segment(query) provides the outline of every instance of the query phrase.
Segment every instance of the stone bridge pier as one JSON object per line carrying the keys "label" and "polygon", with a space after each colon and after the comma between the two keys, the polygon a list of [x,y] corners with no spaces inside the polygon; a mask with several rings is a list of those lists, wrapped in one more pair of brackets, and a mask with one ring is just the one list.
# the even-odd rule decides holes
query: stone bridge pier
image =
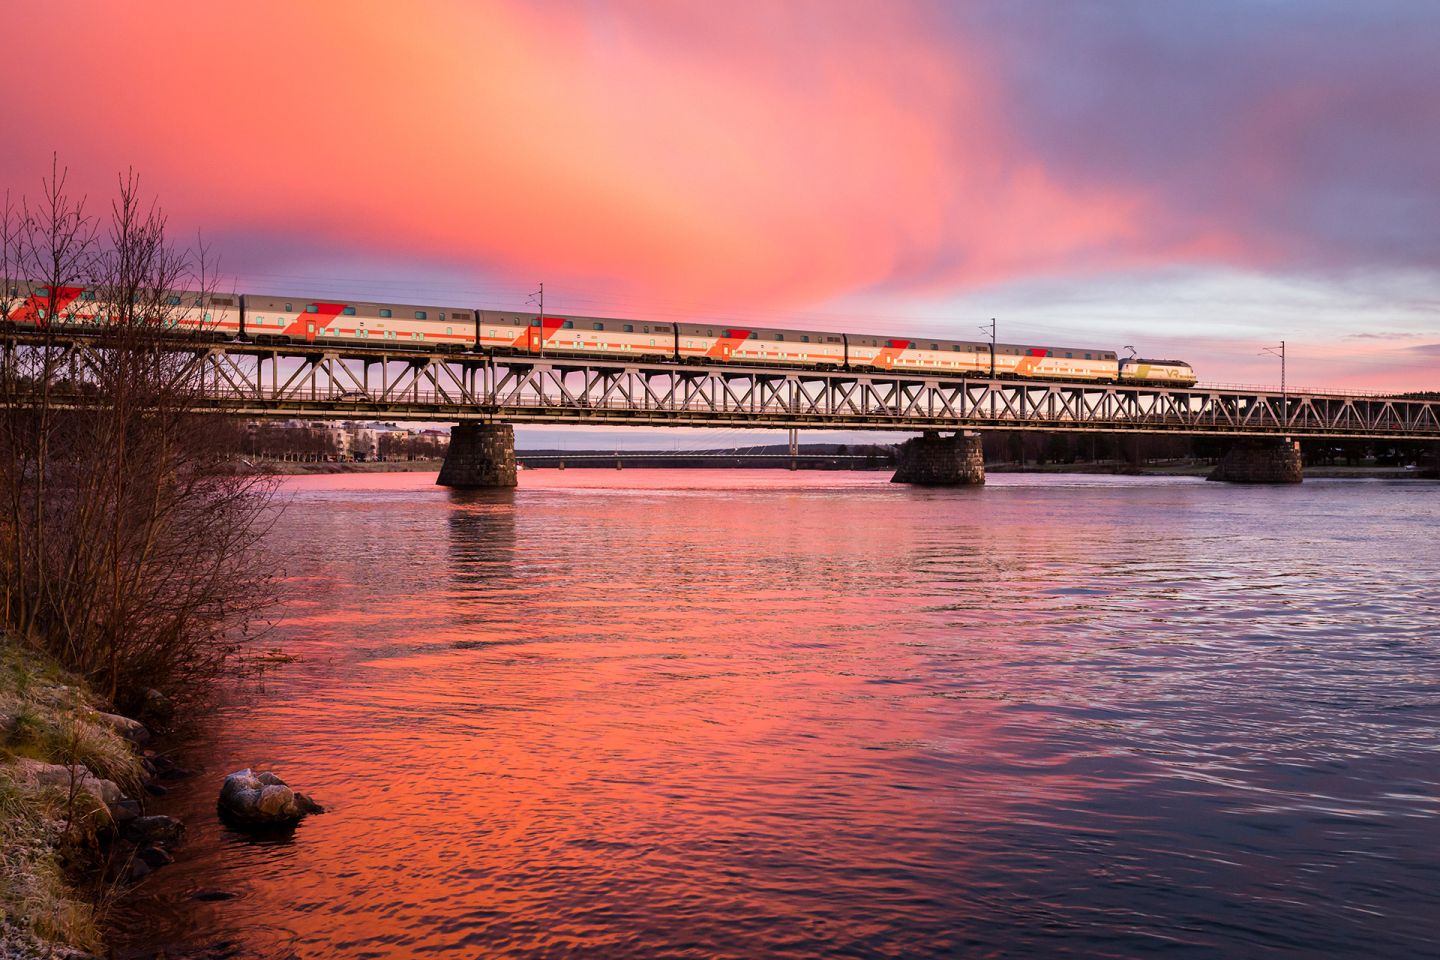
{"label": "stone bridge pier", "polygon": [[1299,442],[1286,438],[1245,438],[1236,440],[1206,480],[1252,484],[1297,484],[1303,482],[1303,464]]}
{"label": "stone bridge pier", "polygon": [[442,486],[458,489],[481,489],[515,487],[517,483],[517,465],[515,453],[513,427],[509,424],[462,422],[452,427],[449,447],[436,483]]}
{"label": "stone bridge pier", "polygon": [[921,437],[909,439],[899,446],[897,468],[891,482],[927,486],[956,486],[983,485],[985,481],[984,459],[981,436],[961,433],[943,438],[938,431],[925,431]]}

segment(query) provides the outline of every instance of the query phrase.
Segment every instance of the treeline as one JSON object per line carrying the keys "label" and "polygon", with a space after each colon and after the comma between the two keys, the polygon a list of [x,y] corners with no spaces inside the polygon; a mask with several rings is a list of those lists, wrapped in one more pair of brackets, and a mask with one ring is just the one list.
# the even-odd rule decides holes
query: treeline
{"label": "treeline", "polygon": [[[1137,467],[1147,463],[1183,460],[1217,463],[1233,443],[1233,438],[1155,434],[1093,434],[1069,432],[991,431],[983,435],[986,463],[1059,464],[1112,464]],[[1398,466],[1423,462],[1435,456],[1435,444],[1422,441],[1377,441],[1320,438],[1301,440],[1302,455],[1307,465],[1359,465]]]}
{"label": "treeline", "polygon": [[[204,389],[200,364],[167,348],[164,332],[185,308],[176,292],[208,297],[215,287],[215,264],[203,244],[185,248],[170,242],[164,212],[144,194],[134,173],[120,177],[107,210],[93,211],[86,198],[68,189],[66,171],[55,164],[36,195],[6,194],[0,224],[0,317],[22,308],[17,290],[26,279],[48,290],[39,329],[7,330],[0,340],[0,628],[44,650],[123,710],[151,687],[182,696],[221,672],[237,635],[272,594],[257,546],[266,528],[272,481],[233,468],[237,425],[195,412]],[[83,307],[100,319],[94,336],[81,345],[54,333],[50,320],[63,316],[62,291],[84,288]]]}

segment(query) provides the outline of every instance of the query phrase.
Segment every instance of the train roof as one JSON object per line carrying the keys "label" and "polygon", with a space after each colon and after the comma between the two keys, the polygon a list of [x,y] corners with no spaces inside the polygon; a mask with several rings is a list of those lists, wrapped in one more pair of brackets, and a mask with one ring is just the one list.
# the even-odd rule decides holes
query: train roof
{"label": "train roof", "polygon": [[402,309],[408,310],[419,309],[424,310],[472,312],[474,307],[459,305],[448,305],[383,301],[372,301],[360,299],[349,299],[341,297],[319,297],[311,295],[280,294],[261,292],[244,294],[248,306],[250,301],[260,299],[297,304],[316,304],[320,303],[337,304],[354,307]]}

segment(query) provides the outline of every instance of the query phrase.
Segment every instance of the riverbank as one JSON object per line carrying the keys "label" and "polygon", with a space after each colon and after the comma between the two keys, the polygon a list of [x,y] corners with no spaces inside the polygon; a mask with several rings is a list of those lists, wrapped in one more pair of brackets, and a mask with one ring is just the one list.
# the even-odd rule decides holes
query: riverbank
{"label": "riverbank", "polygon": [[[1121,475],[1166,477],[1181,476],[1206,477],[1214,468],[1214,464],[1206,461],[1179,461],[1175,462],[1147,463],[1137,467],[1111,463],[1065,463],[1037,464],[998,463],[985,465],[987,473],[1073,473],[1095,475]],[[1303,476],[1308,479],[1435,479],[1434,473],[1400,467],[1324,465],[1306,465]]]}
{"label": "riverbank", "polygon": [[267,461],[256,461],[252,465],[261,472],[281,476],[356,474],[406,472],[438,472],[443,461],[437,459],[409,461]]}
{"label": "riverbank", "polygon": [[150,736],[141,723],[105,712],[102,700],[79,679],[61,670],[39,653],[6,637],[0,637],[0,849],[0,957],[87,957],[104,948],[101,931],[106,908],[124,884],[171,857],[167,848],[179,840],[180,823],[168,817],[141,816],[148,777],[157,768],[140,747]]}
{"label": "riverbank", "polygon": [[[1214,464],[1204,461],[1183,461],[1171,463],[1149,463],[1136,467],[1111,462],[1079,463],[1020,464],[1011,462],[987,464],[986,473],[1048,473],[1093,475],[1174,476],[1207,476],[1214,468]],[[257,465],[266,472],[283,476],[428,472],[438,472],[443,461],[437,459],[412,461],[330,462],[267,461]],[[1400,467],[1358,466],[1305,466],[1304,475],[1310,479],[1435,479],[1433,473]],[[877,470],[893,470],[893,465],[845,468],[832,466],[818,467],[802,462],[800,469],[850,470],[873,472]],[[612,464],[582,463],[568,464],[569,469],[614,469]],[[688,469],[705,468],[711,464],[686,462],[675,466]],[[660,462],[629,466],[664,469],[670,466]],[[788,464],[767,464],[752,469],[788,469]],[[735,469],[735,464],[727,463],[713,465],[718,469]],[[555,466],[525,467],[530,470],[560,469]]]}

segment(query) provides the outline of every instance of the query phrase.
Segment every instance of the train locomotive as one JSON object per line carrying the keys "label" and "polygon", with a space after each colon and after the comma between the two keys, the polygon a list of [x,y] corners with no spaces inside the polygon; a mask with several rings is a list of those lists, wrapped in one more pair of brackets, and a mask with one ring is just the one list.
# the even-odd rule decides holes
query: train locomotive
{"label": "train locomotive", "polygon": [[[1191,365],[1183,361],[1119,357],[1115,351],[1102,348],[997,343],[969,340],[916,339],[826,331],[739,327],[716,323],[664,322],[395,303],[320,301],[302,297],[265,294],[200,295],[177,291],[166,296],[168,323],[178,335],[227,341],[482,354],[500,356],[524,355],[875,372],[1122,383],[1189,387],[1197,382]],[[29,285],[13,291],[7,323],[21,328],[55,324],[81,328],[104,320],[105,310],[92,291],[77,286],[56,291],[54,298],[45,286]]]}

